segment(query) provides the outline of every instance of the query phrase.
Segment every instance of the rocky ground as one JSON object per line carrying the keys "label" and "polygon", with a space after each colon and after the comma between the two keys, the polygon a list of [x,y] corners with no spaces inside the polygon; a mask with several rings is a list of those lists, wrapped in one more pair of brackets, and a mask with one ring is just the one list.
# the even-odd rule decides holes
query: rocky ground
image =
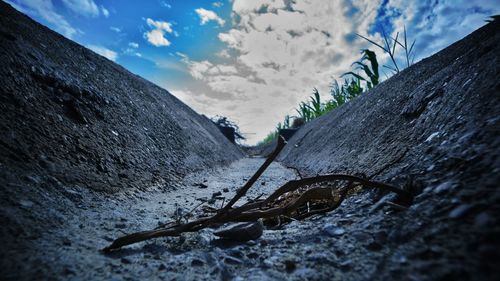
{"label": "rocky ground", "polygon": [[[167,239],[158,239],[132,246],[108,255],[103,254],[99,250],[110,244],[112,240],[127,233],[155,228],[160,224],[175,220],[179,214],[185,214],[200,204],[216,207],[220,207],[224,199],[230,199],[263,162],[262,158],[245,158],[225,168],[212,169],[190,174],[182,180],[169,186],[152,186],[146,191],[125,192],[118,195],[108,195],[85,188],[69,190],[53,178],[43,179],[43,188],[29,193],[24,193],[15,186],[11,186],[8,206],[2,205],[2,213],[8,216],[3,219],[31,217],[32,221],[25,220],[25,225],[11,223],[4,226],[4,238],[10,247],[2,251],[1,280],[61,279],[92,280],[197,280],[222,278],[226,280],[240,273],[241,269],[250,268],[258,264],[273,263],[261,250],[263,243],[278,244],[278,232],[266,232],[265,239],[244,244],[218,244],[210,229]],[[268,194],[283,183],[296,177],[295,172],[274,163],[239,204],[262,193]]]}
{"label": "rocky ground", "polygon": [[[3,83],[0,88],[0,236],[2,243],[0,254],[0,279],[5,280],[290,280],[499,280],[500,234],[499,151],[500,143],[499,64],[499,22],[491,23],[439,53],[392,77],[368,93],[334,111],[307,124],[293,137],[278,158],[253,187],[244,201],[272,191],[287,181],[306,175],[333,173],[361,174],[371,179],[390,183],[414,192],[415,200],[409,208],[402,210],[386,203],[393,195],[367,190],[350,195],[336,211],[265,231],[258,240],[242,243],[229,243],[215,239],[214,229],[138,243],[107,255],[99,251],[115,238],[130,232],[150,229],[179,217],[200,204],[220,207],[262,164],[263,158],[243,158],[240,150],[229,143],[207,119],[195,113],[165,91],[103,58],[39,25],[0,2],[0,72]],[[272,147],[249,149],[253,154],[269,151]]]}

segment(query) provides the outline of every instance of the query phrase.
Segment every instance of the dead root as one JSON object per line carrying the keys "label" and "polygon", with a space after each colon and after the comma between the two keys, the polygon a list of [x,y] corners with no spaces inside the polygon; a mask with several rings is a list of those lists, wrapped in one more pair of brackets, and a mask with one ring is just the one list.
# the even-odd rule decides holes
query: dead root
{"label": "dead root", "polygon": [[276,149],[258,170],[226,205],[217,210],[212,210],[215,214],[208,217],[202,217],[192,221],[184,223],[169,224],[157,229],[139,232],[126,235],[115,240],[102,251],[107,252],[118,249],[124,246],[159,237],[176,236],[186,232],[194,232],[208,227],[230,222],[238,222],[255,221],[262,218],[268,224],[279,224],[292,220],[301,220],[314,215],[329,212],[339,207],[348,194],[366,188],[374,188],[396,193],[397,197],[394,203],[400,206],[410,206],[413,200],[413,195],[401,189],[384,183],[373,181],[360,177],[342,174],[331,174],[293,180],[280,187],[265,199],[256,199],[241,206],[233,208],[234,204],[245,194],[277,156],[287,142],[280,136]]}

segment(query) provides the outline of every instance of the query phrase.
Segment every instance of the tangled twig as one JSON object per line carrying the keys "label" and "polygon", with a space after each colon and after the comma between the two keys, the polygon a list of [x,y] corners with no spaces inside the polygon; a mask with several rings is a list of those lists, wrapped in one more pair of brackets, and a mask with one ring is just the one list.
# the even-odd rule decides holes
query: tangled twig
{"label": "tangled twig", "polygon": [[[284,139],[280,137],[276,148],[273,152],[259,169],[225,206],[219,209],[214,216],[200,218],[191,222],[168,225],[163,228],[139,232],[123,236],[113,241],[111,245],[102,250],[108,252],[128,245],[158,237],[176,236],[186,232],[194,232],[207,227],[223,223],[234,222],[254,221],[260,219],[278,219],[282,218],[295,219],[303,219],[314,215],[331,211],[340,206],[347,195],[357,187],[364,187],[375,188],[396,193],[397,197],[395,203],[401,206],[408,206],[413,202],[413,197],[410,193],[390,185],[351,175],[333,174],[299,179],[290,181],[276,190],[264,200],[258,198],[239,207],[233,208],[234,204],[245,194],[277,156],[286,143]],[[323,185],[326,183],[341,183],[333,186]]]}

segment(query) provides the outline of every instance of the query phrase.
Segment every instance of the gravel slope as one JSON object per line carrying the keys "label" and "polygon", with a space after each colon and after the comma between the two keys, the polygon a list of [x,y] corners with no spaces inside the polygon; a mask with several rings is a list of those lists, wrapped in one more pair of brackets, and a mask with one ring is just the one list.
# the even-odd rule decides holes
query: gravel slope
{"label": "gravel slope", "polygon": [[44,27],[18,12],[5,3],[0,1],[0,75],[2,82],[0,89],[0,166],[0,181],[5,182],[16,182],[48,175],[53,176],[66,185],[76,185],[109,192],[132,188],[143,188],[149,185],[175,180],[193,171],[231,162],[243,156],[241,151],[229,142],[208,119],[198,114],[163,89],[131,73],[114,63]]}
{"label": "gravel slope", "polygon": [[[380,231],[395,231],[383,245],[384,250],[390,249],[392,254],[380,260],[370,260],[377,265],[376,279],[397,278],[403,274],[412,280],[434,279],[479,280],[499,278],[500,216],[500,99],[500,20],[487,25],[451,46],[392,77],[364,95],[334,111],[307,124],[292,138],[279,157],[284,165],[297,168],[306,174],[345,173],[361,173],[370,178],[399,185],[410,184],[418,195],[415,205],[408,211],[397,215],[397,225],[380,227]],[[362,219],[377,225],[380,214],[374,213]]]}

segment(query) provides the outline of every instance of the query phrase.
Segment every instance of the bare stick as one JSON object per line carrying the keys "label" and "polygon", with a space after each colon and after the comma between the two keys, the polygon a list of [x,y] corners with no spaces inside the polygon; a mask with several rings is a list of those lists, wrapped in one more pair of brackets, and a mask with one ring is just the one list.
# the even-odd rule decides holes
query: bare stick
{"label": "bare stick", "polygon": [[235,204],[241,197],[245,195],[250,188],[257,180],[261,175],[274,160],[286,144],[287,143],[283,137],[279,135],[277,145],[275,149],[272,154],[270,154],[266,160],[252,177],[247,181],[245,185],[238,190],[236,194],[228,203],[225,207],[220,210],[221,213],[225,212]]}
{"label": "bare stick", "polygon": [[[413,197],[410,193],[390,185],[371,181],[358,177],[346,175],[327,175],[288,182],[269,197],[266,200],[241,206],[241,207],[220,212],[212,217],[206,217],[184,224],[174,225],[164,229],[160,229],[135,233],[117,239],[109,246],[102,250],[108,252],[123,246],[147,240],[158,237],[175,236],[185,232],[194,232],[215,224],[230,222],[252,221],[262,218],[270,218],[282,216],[287,216],[306,202],[314,200],[325,200],[330,201],[335,200],[331,207],[320,210],[314,210],[305,214],[300,215],[295,219],[300,219],[323,212],[328,212],[338,207],[346,197],[347,192],[355,186],[353,182],[361,183],[363,186],[377,188],[393,192],[403,199],[399,204],[411,204]],[[308,189],[300,195],[298,199],[292,201],[284,206],[278,207],[270,204],[274,197],[276,199],[282,194],[299,189],[303,186],[328,181],[337,181],[340,180],[346,180],[350,181],[349,186],[339,191],[340,196],[335,201],[336,197],[333,193],[335,189],[331,187],[327,188],[320,187]],[[261,209],[267,207],[267,209]]]}

